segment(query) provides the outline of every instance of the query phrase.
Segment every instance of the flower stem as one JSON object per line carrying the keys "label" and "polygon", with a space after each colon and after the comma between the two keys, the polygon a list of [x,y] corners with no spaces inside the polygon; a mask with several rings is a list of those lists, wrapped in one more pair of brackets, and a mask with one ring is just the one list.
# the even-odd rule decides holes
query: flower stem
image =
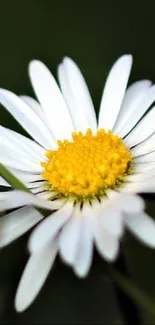
{"label": "flower stem", "polygon": [[[128,295],[126,293],[112,278],[113,283],[118,301],[120,309],[121,310],[124,322],[124,325],[129,325],[133,324],[140,325],[142,324],[142,320],[140,314],[139,309],[131,297]],[[118,257],[118,258],[114,264],[113,269],[121,274],[127,278],[129,278],[130,274],[128,269],[126,263],[123,253],[122,248]]]}

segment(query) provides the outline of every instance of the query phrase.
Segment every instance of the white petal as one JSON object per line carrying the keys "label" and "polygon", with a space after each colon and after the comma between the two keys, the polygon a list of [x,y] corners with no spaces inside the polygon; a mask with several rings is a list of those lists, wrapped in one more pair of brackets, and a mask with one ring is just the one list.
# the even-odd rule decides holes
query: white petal
{"label": "white petal", "polygon": [[114,261],[117,257],[119,250],[119,239],[107,231],[103,229],[100,229],[100,225],[98,225],[95,236],[96,247],[101,256],[109,262]]}
{"label": "white petal", "polygon": [[82,230],[82,216],[81,214],[79,205],[77,205],[74,210],[71,218],[68,222],[64,227],[60,234],[59,243],[60,249],[60,253],[62,258],[66,263],[70,264],[74,263],[76,256],[77,249],[80,238],[80,234]]}
{"label": "white petal", "polygon": [[46,279],[53,264],[57,253],[57,246],[55,242],[52,242],[52,243],[45,247],[37,253],[31,255],[26,266],[21,278],[17,291],[15,299],[15,307],[18,312],[21,312],[28,308],[34,300],[38,294],[44,284]]}
{"label": "white petal", "polygon": [[1,139],[7,138],[7,139],[23,149],[23,151],[28,153],[30,155],[34,157],[32,158],[38,161],[42,161],[47,160],[45,157],[46,150],[44,149],[38,144],[32,140],[22,135],[15,132],[4,127],[0,126],[0,135]]}
{"label": "white petal", "polygon": [[121,192],[139,193],[151,193],[155,192],[155,179],[154,177],[140,182],[138,181],[133,182],[129,182],[121,186],[118,190]]}
{"label": "white petal", "polygon": [[[143,115],[147,112],[148,108],[152,105],[155,100],[155,86],[151,86],[147,91],[144,97],[140,102],[136,108],[131,114],[123,128],[121,130],[118,134],[120,137],[125,137],[132,129],[137,123]],[[133,130],[132,132],[134,132]]]}
{"label": "white petal", "polygon": [[21,161],[17,158],[19,157],[10,157],[10,155],[6,153],[3,152],[3,155],[0,156],[0,163],[1,163],[7,167],[10,167],[15,169],[19,169],[24,171],[38,173],[42,173],[43,169],[43,168],[40,164],[35,162],[31,162],[30,160],[23,158]]}
{"label": "white petal", "polygon": [[132,182],[137,182],[137,181],[139,182],[148,180],[150,178],[155,177],[155,168],[149,170],[148,171],[135,174],[131,175],[130,174],[127,178],[127,181]]}
{"label": "white petal", "polygon": [[7,245],[16,239],[21,236],[41,220],[43,219],[43,216],[37,210],[32,207],[27,206],[10,213],[0,218],[0,247],[3,247]]}
{"label": "white petal", "polygon": [[52,240],[59,231],[64,224],[69,220],[73,211],[73,202],[66,202],[63,207],[56,212],[49,216],[35,229],[30,237],[29,242],[29,248],[30,252],[34,252],[38,251],[51,240]]}
{"label": "white petal", "polygon": [[155,162],[155,151],[154,151],[150,153],[145,155],[140,156],[135,159],[135,163],[141,163],[144,162],[142,163],[149,162],[147,163],[151,162]]}
{"label": "white petal", "polygon": [[44,112],[39,102],[37,102],[34,98],[27,96],[20,96],[22,100],[24,100],[34,111],[40,118],[45,124],[48,128],[52,136],[52,133],[50,128],[49,121],[48,121]]}
{"label": "white petal", "polygon": [[19,159],[20,156],[20,160],[22,163],[22,158],[27,159],[33,162],[39,162],[40,164],[41,159],[34,159],[33,155],[25,150],[24,149],[23,147],[18,145],[19,144],[14,141],[11,140],[13,139],[7,139],[9,138],[0,136],[0,151],[2,154],[3,155],[4,153],[8,155],[6,156],[14,157]]}
{"label": "white petal", "polygon": [[155,151],[155,133],[154,133],[145,140],[141,143],[140,143],[133,148],[132,147],[131,151],[134,156],[134,157],[150,153],[150,152]]}
{"label": "white petal", "polygon": [[45,117],[45,116],[42,109],[41,105],[33,98],[28,96],[22,95],[21,94],[20,98],[29,105],[40,118],[44,121]]}
{"label": "white petal", "polygon": [[90,220],[90,224],[93,235],[96,245],[96,247],[99,252],[107,261],[111,261],[115,259],[117,256],[119,248],[119,243],[118,236],[114,236],[114,235],[109,233],[107,230],[103,229],[98,216],[100,212],[103,207],[100,203],[96,201],[92,201],[92,209],[90,210],[90,214],[89,216]]}
{"label": "white petal", "polygon": [[123,231],[123,221],[122,214],[120,210],[121,209],[117,209],[117,205],[113,207],[110,203],[106,206],[104,208],[104,200],[103,203],[103,208],[101,209],[101,213],[98,215],[99,221],[101,225],[102,229],[104,229],[108,231],[112,235],[120,237],[122,235]]}
{"label": "white petal", "polygon": [[116,61],[116,62],[113,66],[108,76],[105,86],[101,102],[99,116],[99,128],[103,128],[107,130],[112,129],[114,125],[118,115],[122,102],[126,88],[132,64],[132,56],[130,55],[124,55]]}
{"label": "white petal", "polygon": [[1,192],[0,195],[0,211],[4,211],[7,210],[12,209],[26,205],[32,205],[50,210],[54,210],[58,209],[63,205],[65,201],[63,200],[56,200],[51,202],[42,200],[32,194],[25,192],[14,190],[13,191],[5,192]]}
{"label": "white petal", "polygon": [[[73,121],[77,131],[82,130],[81,127],[83,127],[85,123],[95,132],[97,128],[97,124],[95,112],[92,100],[87,86],[82,74],[76,64],[70,58],[66,57],[63,61],[63,63],[59,66],[58,70],[58,74],[61,87],[63,93],[71,113]],[[82,124],[80,128],[80,120]]]}
{"label": "white petal", "polygon": [[31,188],[30,189],[31,193],[36,194],[38,194],[47,190],[47,185],[48,184],[44,185],[38,187],[34,186]]}
{"label": "white petal", "polygon": [[83,107],[79,110],[81,111],[77,111],[75,102],[74,101],[74,96],[72,99],[71,93],[66,76],[65,69],[63,65],[61,63],[58,68],[58,72],[59,80],[61,88],[62,91],[70,112],[75,129],[77,132],[80,131],[84,133],[86,132],[86,131],[90,126],[88,121],[84,113]]}
{"label": "white petal", "polygon": [[[111,202],[110,201],[111,208],[116,209],[116,211],[121,211],[126,212],[130,214],[134,213],[138,213],[143,210],[144,210],[145,206],[144,201],[141,197],[130,193],[126,194],[124,193],[120,194],[119,192],[114,191],[110,190],[112,191],[107,192],[108,198],[109,198]],[[126,186],[125,184],[124,187]]]}
{"label": "white petal", "polygon": [[81,231],[80,238],[77,249],[76,256],[74,263],[74,270],[77,276],[81,277],[85,277],[88,273],[90,269],[92,261],[93,255],[93,235],[91,230],[89,217],[90,213],[91,206],[90,205],[89,207],[87,203],[85,203],[82,210],[82,227]]}
{"label": "white petal", "polygon": [[[46,181],[38,182],[38,180],[39,180],[43,179],[40,177],[42,176],[30,174],[27,176],[27,180],[29,180],[29,179],[34,181],[33,183],[28,182],[28,183],[21,179],[23,178],[20,177],[20,173],[18,178],[18,172],[17,175],[16,175],[18,179],[22,181],[23,184],[27,186],[26,187],[30,189],[35,188],[39,186],[39,183],[42,187],[43,185],[46,190],[47,188],[47,183]],[[5,181],[1,176],[0,178],[0,185],[10,187],[11,185]],[[13,173],[14,175],[15,177],[15,173]],[[37,176],[39,177],[34,177]],[[35,181],[36,180],[37,180],[37,182]],[[30,176],[32,175],[32,177]],[[25,177],[26,179],[26,176]]]}
{"label": "white petal", "polygon": [[[22,171],[17,170],[12,168],[8,168],[9,171],[23,183],[29,188],[31,185],[30,181],[31,182],[35,182],[43,179],[41,175],[39,174],[35,174]],[[5,186],[9,186],[10,188],[10,184],[8,184],[1,176],[0,178],[0,185]]]}
{"label": "white petal", "polygon": [[154,169],[154,163],[152,162],[143,162],[141,163],[136,163],[134,166],[134,172],[137,173],[141,173],[146,172],[150,170]]}
{"label": "white petal", "polygon": [[48,130],[48,129],[45,125],[32,109],[22,100],[17,96],[10,91],[4,89],[0,89],[0,103],[5,106],[5,107],[22,126],[32,137],[33,138],[45,148],[47,149],[54,148],[56,147],[55,143],[51,135]]}
{"label": "white petal", "polygon": [[126,138],[124,141],[127,146],[134,146],[138,143],[141,142],[150,136],[155,130],[154,122],[155,116],[155,105],[145,116],[133,130]]}
{"label": "white petal", "polygon": [[[29,187],[30,189],[35,188],[39,188],[48,184],[47,183],[47,181],[43,181],[37,182],[39,181],[31,183],[30,182]],[[47,185],[46,187],[47,190]]]}
{"label": "white petal", "polygon": [[136,214],[130,215],[125,214],[124,219],[125,222],[130,231],[140,240],[150,247],[155,248],[155,221],[149,216],[145,213],[141,212],[140,214]]}
{"label": "white petal", "polygon": [[62,95],[52,75],[45,65],[41,62],[36,60],[31,62],[29,68],[29,72],[33,87],[45,113],[46,117],[49,122],[53,134],[56,140],[61,139],[59,140],[69,139],[71,138],[71,134],[74,130],[74,129],[70,114],[67,107]]}
{"label": "white petal", "polygon": [[120,197],[119,202],[121,210],[128,213],[129,214],[135,213],[139,213],[140,211],[144,210],[145,206],[144,200],[139,196],[130,194],[122,194]]}
{"label": "white petal", "polygon": [[143,97],[144,97],[147,90],[151,85],[151,81],[147,80],[142,80],[132,84],[127,90],[124,97],[116,122],[113,129],[113,132],[117,134],[128,120],[131,114],[136,108],[141,101]]}
{"label": "white petal", "polygon": [[57,192],[53,191],[46,191],[44,192],[38,193],[37,196],[44,200],[49,200],[53,198],[57,195]]}
{"label": "white petal", "polygon": [[[24,164],[27,160],[28,164],[31,164],[35,166],[41,165],[41,158],[38,159],[33,157],[33,155],[32,155],[26,151],[20,146],[11,139],[11,141],[8,139],[4,137],[2,138],[0,135],[0,147],[1,157],[6,156],[12,160],[12,158],[16,160],[19,160],[22,166],[22,161]],[[43,158],[42,162],[48,159]]]}

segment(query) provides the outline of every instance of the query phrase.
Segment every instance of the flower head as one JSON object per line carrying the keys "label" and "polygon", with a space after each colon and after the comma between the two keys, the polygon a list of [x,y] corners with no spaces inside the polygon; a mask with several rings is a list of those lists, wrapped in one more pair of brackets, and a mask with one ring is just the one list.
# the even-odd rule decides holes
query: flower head
{"label": "flower head", "polygon": [[[94,244],[99,252],[107,261],[112,261],[116,258],[119,251],[119,241],[123,234],[126,227],[148,246],[155,248],[155,223],[144,211],[144,201],[135,193],[144,192],[154,192],[155,188],[154,181],[155,141],[154,128],[155,106],[147,112],[155,100],[155,87],[147,80],[138,81],[126,89],[132,63],[131,55],[126,55],[117,60],[110,72],[106,82],[100,106],[98,123],[93,104],[87,86],[79,69],[71,59],[65,58],[58,68],[58,74],[61,91],[47,68],[40,61],[31,61],[29,68],[30,78],[39,102],[27,96],[17,96],[8,90],[0,89],[0,101],[29,134],[34,140],[25,137],[0,125],[0,146],[1,154],[0,161],[29,188],[32,193],[26,193],[14,190],[0,193],[0,211],[18,208],[18,210],[9,213],[0,219],[2,227],[0,242],[0,247],[7,245],[38,223],[31,235],[28,244],[30,257],[20,282],[15,300],[16,310],[21,311],[28,307],[35,298],[42,286],[54,262],[56,255],[59,253],[64,262],[71,266],[76,274],[80,277],[85,277],[88,273],[91,266]],[[40,207],[52,212],[45,218],[35,207]],[[10,187],[1,177],[0,185]]]}

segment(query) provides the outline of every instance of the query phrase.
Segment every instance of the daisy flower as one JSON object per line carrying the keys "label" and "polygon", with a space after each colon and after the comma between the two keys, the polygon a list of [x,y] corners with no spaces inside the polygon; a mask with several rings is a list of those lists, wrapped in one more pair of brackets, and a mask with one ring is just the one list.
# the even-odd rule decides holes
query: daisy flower
{"label": "daisy flower", "polygon": [[[126,89],[132,64],[132,55],[124,55],[116,61],[107,78],[100,105],[98,122],[97,123],[94,107],[87,86],[81,73],[75,63],[69,58],[65,58],[58,68],[59,89],[54,78],[44,64],[39,61],[32,61],[29,66],[29,75],[38,100],[25,96],[17,96],[8,90],[0,89],[0,102],[15,118],[33,139],[27,138],[0,125],[0,161],[20,180],[30,189],[31,193],[14,190],[0,193],[0,211],[9,211],[6,215],[0,219],[1,232],[0,237],[0,248],[5,246],[39,223],[30,236],[28,244],[30,257],[20,281],[15,300],[16,311],[22,311],[30,305],[42,287],[58,253],[65,263],[72,267],[77,276],[84,277],[88,274],[92,261],[94,245],[103,258],[108,261],[113,261],[117,257],[119,249],[119,242],[126,226],[140,240],[151,247],[155,248],[155,222],[144,211],[144,201],[135,193],[155,191],[155,128],[154,124],[155,114],[155,106],[148,110],[155,100],[155,88],[148,79],[136,82]],[[44,218],[36,207],[40,207],[50,211],[48,217]],[[7,182],[0,178],[0,185],[10,187]]]}

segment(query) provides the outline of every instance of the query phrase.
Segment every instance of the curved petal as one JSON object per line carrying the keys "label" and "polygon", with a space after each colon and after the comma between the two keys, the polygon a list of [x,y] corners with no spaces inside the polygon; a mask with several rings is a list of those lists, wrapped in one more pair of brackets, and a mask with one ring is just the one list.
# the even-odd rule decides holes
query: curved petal
{"label": "curved petal", "polygon": [[25,233],[41,220],[43,219],[43,217],[35,208],[27,206],[5,215],[5,216],[0,218],[0,248],[1,248],[9,244],[16,239],[21,236]]}
{"label": "curved petal", "polygon": [[125,224],[134,235],[145,244],[150,247],[155,248],[155,221],[149,216],[146,213],[142,212],[144,213],[130,215],[126,214],[125,213],[124,220]]}
{"label": "curved petal", "polygon": [[124,141],[126,145],[131,147],[134,146],[139,143],[148,138],[155,130],[154,119],[155,121],[155,105],[144,117],[132,131],[125,139]]}
{"label": "curved petal", "polygon": [[73,202],[71,202],[67,201],[62,208],[46,218],[33,232],[30,237],[28,245],[29,249],[30,252],[34,252],[39,251],[40,248],[44,246],[51,240],[52,240],[66,222],[68,221],[72,214],[73,210]]}
{"label": "curved petal", "polygon": [[99,226],[98,227],[96,231],[95,239],[96,247],[101,256],[109,262],[111,262],[115,260],[117,258],[119,250],[119,239],[107,231],[103,229],[101,230]]}
{"label": "curved petal", "polygon": [[113,132],[117,134],[122,128],[128,120],[128,119],[133,111],[134,111],[141,101],[145,96],[148,89],[151,85],[151,81],[147,80],[142,80],[137,82],[136,82],[131,85],[130,85],[125,94],[119,113],[115,124],[113,130]]}
{"label": "curved petal", "polygon": [[131,182],[135,182],[139,181],[139,182],[143,181],[142,182],[149,179],[150,178],[154,177],[155,175],[155,168],[154,168],[152,169],[151,169],[147,171],[130,175],[127,177],[127,181]]}
{"label": "curved petal", "polygon": [[113,207],[109,205],[109,206],[104,208],[104,206],[103,205],[103,210],[101,214],[98,216],[100,224],[103,230],[106,230],[112,235],[120,237],[122,235],[123,231],[123,221],[122,214],[119,208],[117,211],[117,204]]}
{"label": "curved petal", "polygon": [[145,172],[144,173],[150,170],[154,169],[154,163],[152,162],[148,163],[150,162],[144,162],[140,163],[136,163],[134,167],[135,174],[137,173],[141,173]]}
{"label": "curved petal", "polygon": [[154,193],[155,191],[155,178],[153,177],[146,180],[146,179],[140,182],[140,181],[129,182],[125,184],[118,189],[120,191],[118,192],[133,193]]}
{"label": "curved petal", "polygon": [[65,201],[66,200],[62,200],[58,199],[50,202],[51,201],[46,201],[39,199],[39,197],[33,195],[33,194],[25,192],[14,190],[13,191],[5,192],[0,192],[0,211],[3,211],[16,208],[21,207],[25,205],[32,205],[50,210],[54,210],[58,209],[64,205]]}
{"label": "curved petal", "polygon": [[0,163],[1,163],[6,166],[14,169],[18,169],[22,171],[38,173],[42,174],[43,168],[40,164],[41,163],[32,162],[28,159],[24,158],[21,159],[21,162],[18,158],[18,156],[14,157],[9,155],[7,151],[7,153],[3,152],[3,155],[0,156]]}
{"label": "curved petal", "polygon": [[16,132],[6,128],[2,126],[0,126],[0,138],[2,142],[4,138],[5,139],[9,140],[12,143],[16,144],[18,146],[23,149],[23,151],[32,156],[35,161],[42,161],[47,160],[45,157],[45,152],[47,151],[38,144],[32,140]]}
{"label": "curved petal", "polygon": [[40,118],[41,120],[45,122],[46,125],[46,118],[43,111],[41,106],[39,102],[33,98],[29,96],[24,95],[20,95],[20,97],[25,103],[29,105]]}
{"label": "curved petal", "polygon": [[[27,178],[27,179],[34,180],[33,182],[28,182],[28,183],[23,180],[22,180],[20,176],[18,177],[17,178],[21,180],[23,184],[24,183],[25,184],[27,188],[32,189],[32,188],[39,187],[39,184],[44,186],[46,185],[45,189],[46,188],[47,190],[47,184],[46,180],[44,183],[44,181],[38,182],[38,180],[42,180],[40,179],[42,178],[38,175],[34,175],[32,174],[33,177],[32,178],[28,177]],[[1,176],[0,178],[0,184],[1,186],[5,186],[10,187],[11,185],[5,181]],[[39,176],[38,179],[37,178],[37,177],[36,178],[37,181],[35,181],[35,177],[33,176],[35,176]],[[17,175],[15,176],[18,176],[18,172]],[[14,173],[13,173],[14,175],[16,174]]]}
{"label": "curved petal", "polygon": [[[35,182],[39,181],[43,179],[41,175],[39,174],[35,174],[22,171],[11,168],[8,168],[9,171],[23,183],[28,187],[29,187],[31,182]],[[8,184],[1,176],[0,178],[0,185],[5,186],[9,186],[10,188],[10,184]]]}
{"label": "curved petal", "polygon": [[21,278],[20,282],[18,286],[16,295],[15,300],[15,309],[19,312],[21,312],[28,308],[34,300],[40,291],[45,282],[46,279],[55,260],[55,259],[57,252],[57,245],[54,241],[40,250],[40,251],[36,253],[31,255],[28,261],[24,271]]}
{"label": "curved petal", "polygon": [[66,57],[58,68],[58,75],[62,91],[65,99],[70,110],[71,115],[75,126],[76,126],[76,131],[87,131],[82,128],[91,128],[95,132],[97,128],[97,124],[95,112],[92,100],[87,86],[82,74],[76,64],[70,58]]}
{"label": "curved petal", "polygon": [[[123,193],[121,194],[118,192],[110,190],[111,191],[107,192],[107,195],[111,202],[109,205],[110,207],[110,211],[114,209],[116,209],[116,217],[120,210],[121,211],[126,212],[129,214],[135,213],[139,213],[140,211],[144,210],[145,206],[144,201],[140,196],[134,194],[128,193]],[[126,185],[125,183],[124,188]],[[107,208],[105,211],[108,210]],[[110,231],[109,228],[108,230]]]}
{"label": "curved petal", "polygon": [[155,151],[154,151],[150,153],[148,153],[148,154],[137,157],[136,156],[135,163],[141,163],[144,162],[142,163],[149,162],[147,163],[154,162],[155,162]]}
{"label": "curved petal", "polygon": [[155,133],[152,133],[151,136],[150,136],[145,140],[137,145],[133,148],[132,147],[131,151],[134,157],[144,155],[149,153],[153,151],[155,151]]}
{"label": "curved petal", "polygon": [[[131,114],[123,128],[121,130],[118,134],[120,137],[125,137],[133,128],[138,122],[142,116],[146,113],[149,108],[153,103],[155,100],[155,85],[154,85],[148,89],[145,94],[144,98],[142,98],[140,102],[136,108]],[[134,131],[135,130],[131,131],[134,132]],[[130,135],[129,136],[130,138]]]}
{"label": "curved petal", "polygon": [[39,100],[45,113],[46,117],[50,124],[52,133],[56,140],[62,140],[71,138],[71,134],[74,130],[74,129],[71,117],[66,104],[53,76],[44,64],[39,61],[35,60],[30,63],[29,68],[29,72],[32,84]]}
{"label": "curved petal", "polygon": [[104,90],[101,101],[99,116],[99,128],[103,128],[107,130],[112,129],[115,123],[122,103],[126,88],[130,73],[132,64],[132,56],[130,55],[125,55],[121,57],[120,57],[113,66],[109,74],[105,85]]}
{"label": "curved petal", "polygon": [[107,230],[103,228],[100,221],[99,214],[101,211],[103,207],[99,202],[93,200],[92,205],[92,213],[89,214],[91,228],[95,242],[96,247],[98,251],[101,255],[104,258],[108,261],[114,261],[117,256],[119,249],[119,237],[112,234]]}
{"label": "curved petal", "polygon": [[28,96],[23,95],[19,97],[26,102],[34,111],[40,118],[48,128],[48,129],[51,134],[52,137],[52,134],[49,122],[47,119],[45,114],[39,102],[33,98]]}
{"label": "curved petal", "polygon": [[93,255],[93,237],[92,230],[91,230],[89,217],[91,212],[90,210],[92,209],[90,205],[86,203],[85,203],[82,210],[82,227],[80,237],[80,239],[77,247],[76,256],[73,267],[76,275],[81,278],[85,277],[88,273],[90,269],[92,263]]}
{"label": "curved petal", "polygon": [[[22,166],[22,161],[26,161],[27,159],[28,163],[29,163],[33,165],[37,164],[37,165],[41,163],[41,158],[39,159],[33,157],[35,156],[32,155],[23,148],[13,141],[11,141],[8,139],[4,137],[2,139],[0,135],[0,151],[2,154],[0,155],[8,155],[6,156],[11,158],[10,159],[14,158],[20,161],[20,162]],[[45,161],[45,159],[42,160]]]}
{"label": "curved petal", "polygon": [[77,205],[74,209],[73,214],[71,218],[66,225],[65,225],[60,234],[59,240],[60,254],[62,258],[66,263],[70,264],[74,264],[75,259],[79,241],[80,239],[80,234],[82,230],[82,218],[79,205]]}
{"label": "curved petal", "polygon": [[10,91],[9,91],[5,89],[0,89],[0,102],[13,116],[22,126],[32,137],[33,138],[45,148],[49,149],[57,147],[51,135],[48,130],[48,129],[45,125],[32,109],[21,99]]}

